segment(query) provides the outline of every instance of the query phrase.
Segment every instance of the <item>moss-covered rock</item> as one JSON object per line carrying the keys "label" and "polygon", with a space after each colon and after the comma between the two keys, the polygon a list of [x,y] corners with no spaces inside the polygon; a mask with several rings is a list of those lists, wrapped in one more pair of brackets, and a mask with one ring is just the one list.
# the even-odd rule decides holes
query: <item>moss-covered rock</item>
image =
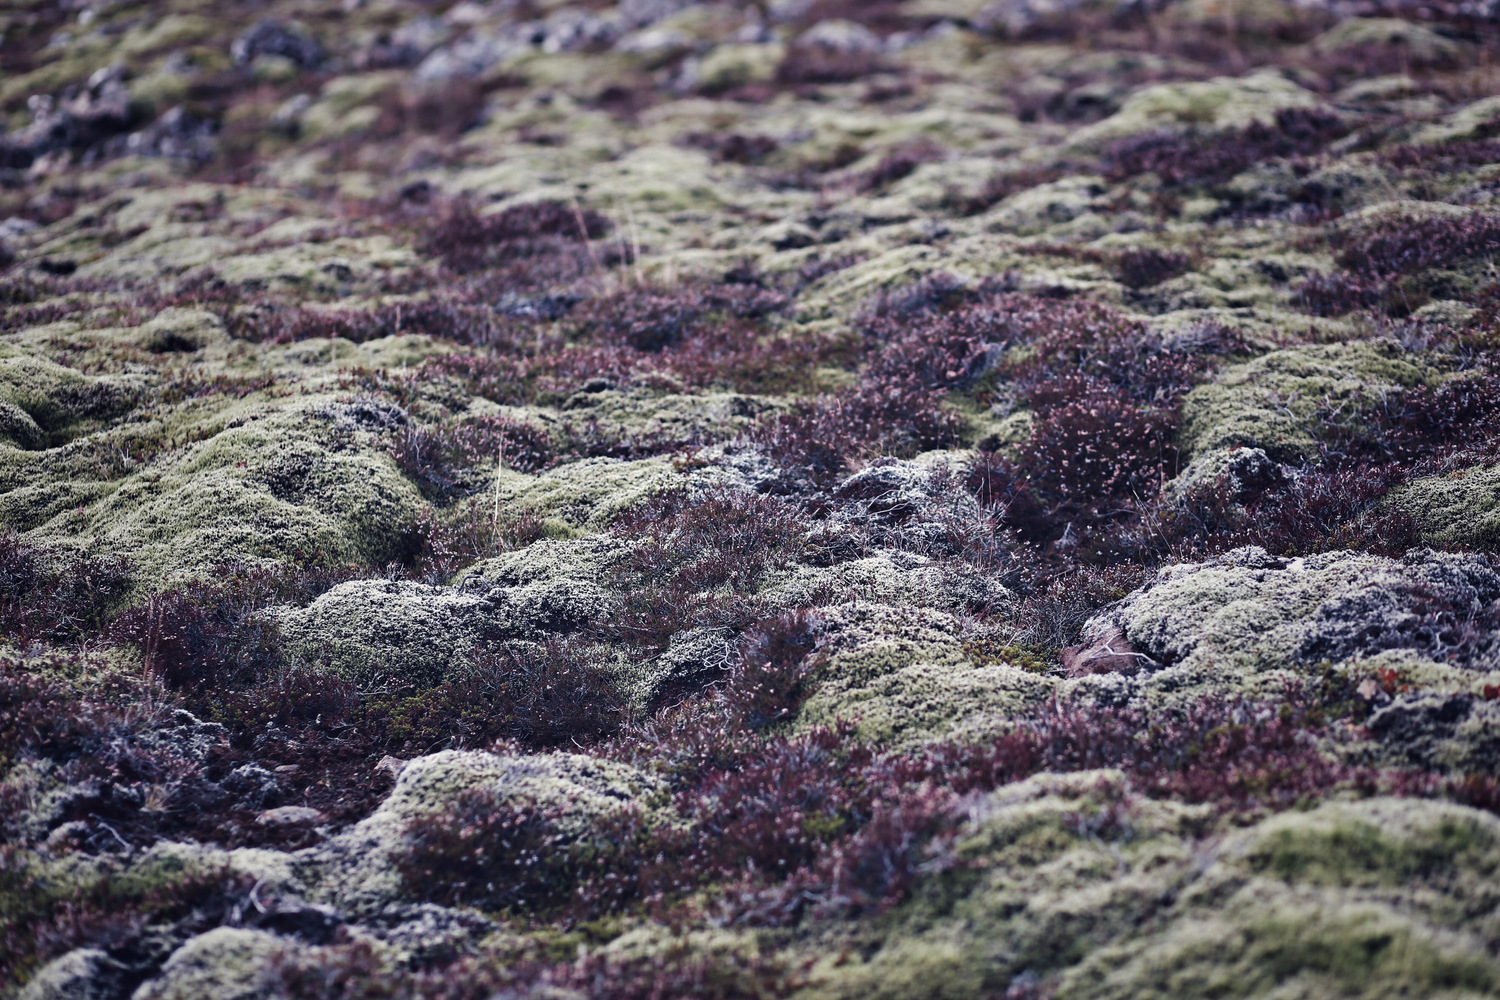
{"label": "moss-covered rock", "polygon": [[[1489,668],[1490,644],[1486,638],[1453,648],[1441,636],[1500,598],[1500,578],[1481,557],[1416,550],[1400,561],[1345,551],[1283,561],[1249,547],[1208,562],[1167,568],[1155,583],[1131,595],[1085,626],[1085,640],[1118,628],[1134,650],[1154,660],[1143,676],[1131,680],[1133,698],[1146,705],[1190,704],[1205,697],[1280,695],[1287,685],[1306,685],[1328,664],[1353,684],[1383,668],[1409,678],[1420,689],[1451,696],[1473,690]],[[1486,743],[1443,751],[1450,764],[1487,755]],[[1454,724],[1468,717],[1469,704],[1466,700]],[[1478,735],[1482,722],[1465,731]]]}
{"label": "moss-covered rock", "polygon": [[1069,142],[1077,148],[1097,147],[1114,140],[1162,129],[1225,131],[1243,129],[1254,123],[1272,124],[1278,112],[1287,109],[1310,109],[1320,105],[1315,95],[1287,79],[1272,72],[1260,72],[1237,78],[1222,77],[1200,82],[1155,84],[1143,87],[1128,98],[1117,113],[1101,122],[1078,131]]}
{"label": "moss-covered rock", "polygon": [[[423,505],[416,487],[401,475],[389,455],[366,435],[352,436],[339,430],[336,412],[315,406],[282,409],[250,405],[199,424],[189,435],[207,438],[158,459],[149,467],[107,487],[97,502],[64,511],[32,529],[39,537],[64,541],[88,538],[133,560],[143,585],[159,585],[167,580],[207,576],[216,566],[229,565],[383,565],[402,552],[404,533]],[[14,490],[0,497],[0,509],[27,496]]]}
{"label": "moss-covered rock", "polygon": [[210,996],[227,1000],[257,1000],[274,995],[270,974],[273,959],[295,948],[294,943],[267,932],[245,928],[220,927],[189,939],[169,957],[157,976],[143,984],[133,995],[140,1000],[196,1000]]}
{"label": "moss-covered rock", "polygon": [[670,812],[665,784],[632,767],[593,757],[562,753],[515,757],[479,752],[445,751],[405,763],[394,789],[373,814],[349,830],[299,855],[299,865],[313,886],[313,895],[351,913],[371,913],[403,898],[405,890],[396,863],[406,847],[406,827],[414,819],[442,812],[459,794],[472,789],[491,788],[503,802],[555,809],[560,832],[576,834],[587,830],[590,824],[625,807],[639,808],[660,821],[666,821]]}
{"label": "moss-covered rock", "polygon": [[23,440],[36,441],[33,425],[42,432],[48,445],[60,445],[131,408],[143,395],[146,383],[138,376],[91,376],[40,357],[18,353],[0,357],[0,401],[24,413],[33,423],[27,424],[18,413],[6,420],[8,437],[20,433]]}
{"label": "moss-covered rock", "polygon": [[965,628],[955,617],[933,610],[860,602],[825,609],[820,627],[825,636],[819,647],[820,662],[811,679],[812,693],[798,716],[798,725],[829,724],[838,719],[856,722],[860,737],[885,745],[912,745],[937,738],[991,732],[1015,715],[1046,701],[1055,691],[1055,681],[1002,661],[978,664],[970,659],[963,643]]}
{"label": "moss-covered rock", "polygon": [[669,458],[656,458],[632,461],[598,458],[572,462],[536,476],[505,472],[496,484],[496,496],[503,512],[515,515],[528,513],[545,518],[555,518],[573,527],[599,531],[622,512],[680,480]]}
{"label": "moss-covered rock", "polygon": [[1407,514],[1417,522],[1423,542],[1440,546],[1492,550],[1500,541],[1500,476],[1500,466],[1479,466],[1439,476],[1421,478],[1393,491],[1386,500],[1394,509]]}
{"label": "moss-covered rock", "polygon": [[123,995],[131,978],[131,969],[102,950],[95,948],[80,948],[66,953],[48,963],[31,978],[17,996],[17,1000],[106,1000]]}
{"label": "moss-covered rock", "polygon": [[1066,776],[1044,775],[1004,787],[974,803],[957,850],[967,874],[917,899],[893,918],[867,927],[862,952],[814,964],[805,997],[980,998],[1000,990],[1048,988],[1060,997],[1104,998],[1204,996],[1490,996],[1500,983],[1500,969],[1485,944],[1495,938],[1497,913],[1493,873],[1500,862],[1500,831],[1494,817],[1473,809],[1388,799],[1332,804],[1273,817],[1228,838],[1204,837],[1209,810],[1142,799],[1117,772],[1098,771]]}
{"label": "moss-covered rock", "polygon": [[1287,477],[1285,470],[1270,458],[1263,449],[1240,446],[1210,449],[1200,452],[1166,487],[1168,495],[1178,502],[1221,486],[1233,500],[1238,501],[1285,481]]}
{"label": "moss-covered rock", "polygon": [[1196,387],[1184,400],[1181,445],[1193,457],[1209,449],[1241,446],[1262,449],[1278,461],[1297,463],[1311,457],[1315,450],[1316,415],[1323,407],[1334,408],[1358,396],[1373,397],[1400,387],[1412,388],[1438,377],[1431,367],[1392,341],[1364,341],[1339,344],[1310,345],[1271,352],[1253,360],[1224,369],[1212,383]]}
{"label": "moss-covered rock", "polygon": [[610,601],[594,582],[576,579],[555,579],[511,587],[495,587],[480,595],[410,582],[380,580],[351,581],[326,591],[305,608],[288,608],[273,613],[286,638],[288,653],[312,662],[321,662],[367,686],[429,686],[461,674],[487,642],[509,639],[535,639],[546,633],[570,633],[604,614]]}

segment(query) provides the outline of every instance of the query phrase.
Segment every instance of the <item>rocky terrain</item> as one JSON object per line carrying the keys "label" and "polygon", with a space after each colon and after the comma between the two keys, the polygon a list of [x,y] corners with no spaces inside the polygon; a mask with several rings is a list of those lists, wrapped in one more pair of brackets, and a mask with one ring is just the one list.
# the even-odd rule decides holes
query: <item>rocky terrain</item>
{"label": "rocky terrain", "polygon": [[7,1000],[974,998],[1466,998],[1500,996],[1500,11],[1486,0],[769,0],[755,2],[15,0],[0,9],[0,991]]}

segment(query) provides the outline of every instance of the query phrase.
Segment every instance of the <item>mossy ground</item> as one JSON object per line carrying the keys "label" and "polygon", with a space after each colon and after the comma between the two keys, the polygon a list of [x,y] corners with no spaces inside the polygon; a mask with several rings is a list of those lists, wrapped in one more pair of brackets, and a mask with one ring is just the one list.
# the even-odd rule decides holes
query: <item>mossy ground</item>
{"label": "mossy ground", "polygon": [[1220,3],[836,2],[406,3],[285,0],[236,11],[186,0],[81,6],[22,1],[0,16],[0,997],[903,998],[1500,996],[1500,642],[1500,374],[1499,29],[1473,5]]}

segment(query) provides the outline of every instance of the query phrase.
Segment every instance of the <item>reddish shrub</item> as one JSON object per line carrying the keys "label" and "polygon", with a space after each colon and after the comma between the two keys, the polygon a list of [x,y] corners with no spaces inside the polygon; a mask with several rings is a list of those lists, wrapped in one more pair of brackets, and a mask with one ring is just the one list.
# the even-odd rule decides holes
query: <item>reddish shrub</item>
{"label": "reddish shrub", "polygon": [[935,144],[928,141],[918,141],[899,147],[888,154],[874,167],[858,179],[857,186],[863,192],[877,191],[908,176],[924,163],[941,160],[946,153]]}
{"label": "reddish shrub", "polygon": [[102,625],[127,591],[132,579],[130,563],[122,558],[97,556],[89,553],[48,553],[9,529],[0,531],[0,632],[22,648],[38,643],[66,643]]}
{"label": "reddish shrub", "polygon": [[1147,133],[1120,140],[1103,157],[1109,178],[1118,180],[1148,172],[1156,173],[1164,183],[1172,186],[1225,181],[1260,160],[1275,157],[1283,158],[1313,154],[1349,131],[1341,118],[1325,111],[1295,108],[1278,111],[1272,124],[1256,122],[1236,134],[1208,136],[1196,141],[1171,132]]}
{"label": "reddish shrub", "polygon": [[773,136],[733,132],[728,133],[690,133],[680,138],[679,143],[688,147],[704,149],[712,154],[715,162],[722,163],[726,162],[746,165],[758,163],[777,150],[781,146]]}
{"label": "reddish shrub", "polygon": [[842,51],[819,45],[795,45],[790,48],[777,69],[776,82],[789,86],[797,86],[844,83],[855,81],[880,71],[884,68],[882,61],[872,53],[861,51]]}
{"label": "reddish shrub", "polygon": [[476,271],[520,258],[549,255],[565,251],[568,244],[601,238],[611,230],[608,221],[593,211],[555,201],[544,201],[515,206],[493,215],[480,216],[464,203],[454,203],[439,223],[427,231],[420,246],[422,253],[439,257],[449,269],[461,273]]}
{"label": "reddish shrub", "polygon": [[1115,269],[1122,283],[1131,288],[1138,289],[1152,286],[1184,273],[1190,268],[1191,260],[1188,255],[1174,251],[1163,251],[1150,248],[1132,248],[1119,254],[1115,262]]}
{"label": "reddish shrub", "polygon": [[501,736],[531,748],[546,748],[594,743],[615,733],[627,717],[627,702],[596,647],[577,637],[549,638],[535,645],[503,644],[477,657],[471,677],[455,687],[459,693],[468,695],[473,704],[486,706],[488,725]]}
{"label": "reddish shrub", "polygon": [[1018,463],[1041,494],[1081,502],[1154,495],[1164,481],[1176,474],[1179,459],[1171,438],[1176,422],[1170,415],[1154,409],[1140,407],[1110,391],[1090,387],[1061,403],[1053,403],[1035,423],[1030,436],[1019,450]]}
{"label": "reddish shrub", "polygon": [[958,191],[951,191],[944,196],[943,207],[958,214],[967,216],[981,214],[1012,195],[1038,186],[1056,181],[1071,172],[1071,165],[1049,164],[1045,166],[1034,166],[996,174],[988,179],[978,193],[968,195]]}
{"label": "reddish shrub", "polygon": [[493,458],[500,465],[526,472],[533,472],[547,464],[553,455],[547,433],[529,424],[496,415],[430,427],[407,424],[396,430],[390,446],[391,453],[404,474],[415,480],[429,498],[441,500],[474,492],[483,487],[471,469],[476,462]]}
{"label": "reddish shrub", "polygon": [[1368,278],[1385,278],[1449,264],[1462,258],[1490,253],[1500,248],[1500,216],[1476,213],[1458,218],[1443,216],[1426,218],[1400,215],[1383,216],[1374,231],[1342,233],[1334,238],[1338,263],[1353,274]]}
{"label": "reddish shrub", "polygon": [[595,822],[589,831],[572,831],[564,808],[509,804],[490,788],[463,791],[444,811],[417,818],[406,826],[411,848],[401,854],[397,865],[409,889],[423,898],[447,904],[465,903],[493,910],[512,909],[535,913],[555,912],[570,903],[582,881],[624,873],[632,852],[647,835],[638,815],[623,809],[618,816]]}

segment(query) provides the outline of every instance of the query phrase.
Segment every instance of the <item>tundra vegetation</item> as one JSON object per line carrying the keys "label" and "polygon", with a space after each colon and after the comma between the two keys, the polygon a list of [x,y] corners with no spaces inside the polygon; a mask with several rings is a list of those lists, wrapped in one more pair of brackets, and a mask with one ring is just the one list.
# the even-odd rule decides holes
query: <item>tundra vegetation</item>
{"label": "tundra vegetation", "polygon": [[1491,0],[578,0],[12,1],[0,11],[0,999],[634,1000],[1494,997],[1500,985],[1500,9]]}

